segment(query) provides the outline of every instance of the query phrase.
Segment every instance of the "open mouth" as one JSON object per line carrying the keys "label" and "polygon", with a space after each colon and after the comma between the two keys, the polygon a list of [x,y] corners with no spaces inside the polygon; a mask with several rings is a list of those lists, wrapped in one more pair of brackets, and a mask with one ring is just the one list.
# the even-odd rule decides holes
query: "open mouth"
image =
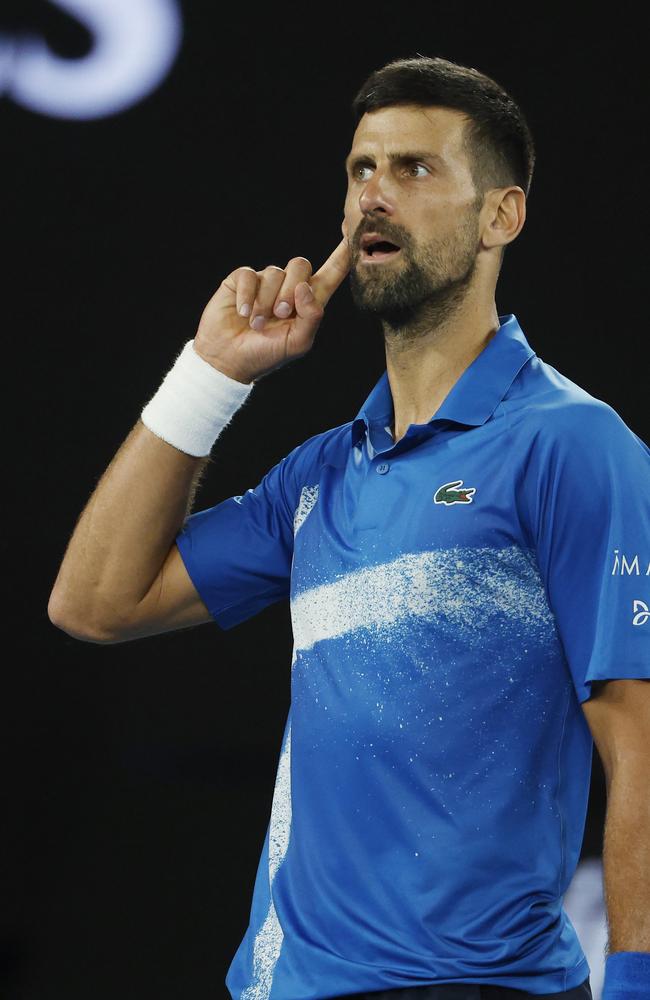
{"label": "open mouth", "polygon": [[401,248],[391,242],[383,240],[378,240],[366,243],[361,249],[360,259],[367,262],[372,261],[374,262],[381,261],[394,257],[400,252]]}

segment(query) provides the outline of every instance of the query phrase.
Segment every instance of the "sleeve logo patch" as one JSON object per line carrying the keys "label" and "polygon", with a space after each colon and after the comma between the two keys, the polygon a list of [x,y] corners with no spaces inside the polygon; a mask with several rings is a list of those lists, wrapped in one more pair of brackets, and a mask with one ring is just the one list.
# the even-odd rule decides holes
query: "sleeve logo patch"
{"label": "sleeve logo patch", "polygon": [[447,483],[439,487],[434,495],[434,502],[440,504],[450,505],[458,503],[470,503],[477,488],[469,488],[457,489],[463,483],[463,479]]}

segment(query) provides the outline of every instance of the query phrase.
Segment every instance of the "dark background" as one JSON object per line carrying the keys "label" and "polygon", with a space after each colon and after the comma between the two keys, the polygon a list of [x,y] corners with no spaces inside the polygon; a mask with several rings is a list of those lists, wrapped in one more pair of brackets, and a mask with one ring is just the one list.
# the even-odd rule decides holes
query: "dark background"
{"label": "dark background", "polygon": [[[291,632],[288,603],[281,602],[226,633],[214,624],[109,647],[74,640],[49,622],[46,605],[69,535],[104,470],[186,341],[193,337],[203,308],[225,275],[244,263],[258,269],[304,254],[316,270],[341,238],[346,156],[354,133],[349,104],[368,73],[391,59],[423,52],[476,67],[497,79],[521,104],[532,128],[538,156],[524,229],[506,255],[496,294],[499,315],[514,312],[537,355],[614,408],[641,438],[650,440],[647,400],[645,229],[638,212],[647,188],[647,161],[639,148],[647,120],[645,35],[629,15],[606,9],[601,20],[588,8],[456,3],[230,7],[184,2],[184,42],[170,73],[154,93],[120,113],[90,121],[57,120],[2,100],[4,278],[5,430],[5,692],[3,711],[5,809],[1,922],[2,997],[25,1000],[226,998],[225,973],[247,926],[254,878],[265,833],[290,692]],[[311,435],[352,418],[385,367],[381,331],[356,313],[346,281],[331,300],[311,353],[262,381],[212,451],[213,463],[194,503],[199,510],[256,485],[270,466]],[[82,59],[92,43],[86,32],[55,4],[7,4],[0,15],[3,32],[40,31],[59,55]],[[596,751],[583,856],[601,856],[604,777]]]}

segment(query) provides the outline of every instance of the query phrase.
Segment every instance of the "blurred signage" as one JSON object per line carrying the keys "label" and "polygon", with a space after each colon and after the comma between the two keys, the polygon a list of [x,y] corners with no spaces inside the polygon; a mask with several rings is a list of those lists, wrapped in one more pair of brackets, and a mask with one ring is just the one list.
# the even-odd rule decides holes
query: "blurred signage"
{"label": "blurred signage", "polygon": [[0,33],[0,95],[34,112],[53,118],[90,120],[116,114],[133,106],[153,92],[167,76],[180,48],[182,33],[182,18],[177,0],[52,0],[52,4],[80,23],[92,38],[92,50],[81,58],[64,58],[53,52],[37,33],[14,37]]}

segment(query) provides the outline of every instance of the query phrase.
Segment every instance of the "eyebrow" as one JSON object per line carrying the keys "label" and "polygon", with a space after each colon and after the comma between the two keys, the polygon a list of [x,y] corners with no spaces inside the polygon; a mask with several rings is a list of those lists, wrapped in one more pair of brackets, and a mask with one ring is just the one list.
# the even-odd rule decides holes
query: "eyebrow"
{"label": "eyebrow", "polygon": [[[414,151],[392,152],[387,153],[390,162],[402,162],[416,160],[426,160],[436,162],[445,167],[446,163],[443,157],[437,154],[427,150],[412,150]],[[346,159],[344,165],[346,173],[354,166],[374,162],[374,158],[369,154],[351,154]]]}

